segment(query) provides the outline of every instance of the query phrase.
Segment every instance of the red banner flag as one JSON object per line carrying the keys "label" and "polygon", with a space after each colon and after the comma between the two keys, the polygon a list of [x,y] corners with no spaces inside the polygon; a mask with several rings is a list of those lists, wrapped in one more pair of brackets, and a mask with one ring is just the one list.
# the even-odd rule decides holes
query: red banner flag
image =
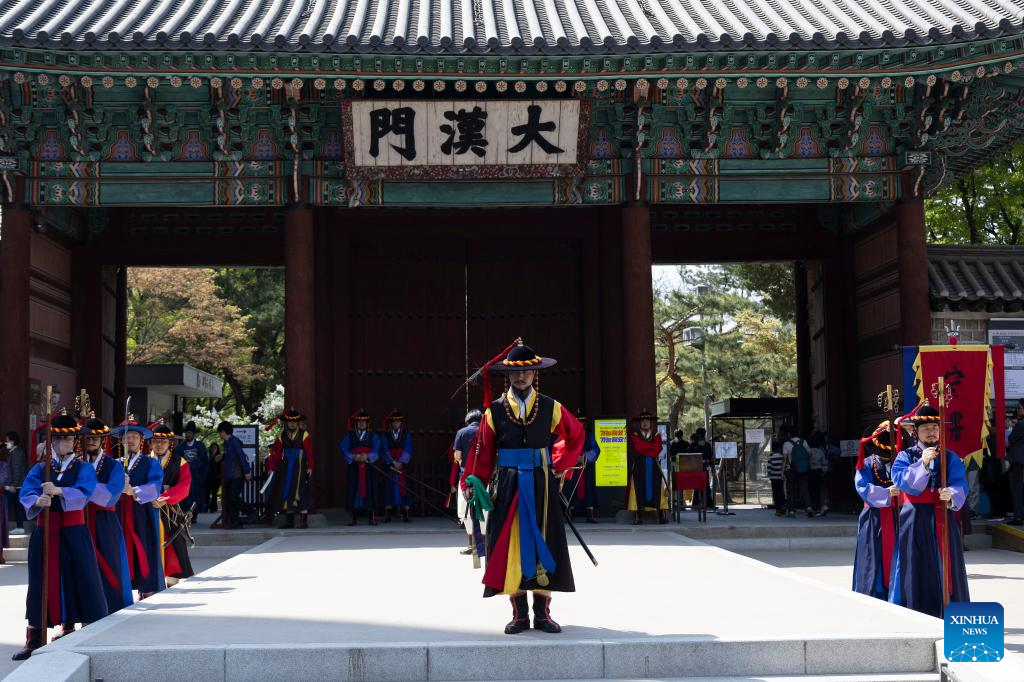
{"label": "red banner flag", "polygon": [[988,410],[992,392],[992,357],[988,346],[974,345],[952,346],[921,346],[914,366],[919,400],[927,400],[933,407],[938,407],[938,398],[933,393],[939,377],[943,377],[951,395],[946,408],[946,431],[948,447],[963,459],[966,465],[969,459],[975,459],[978,466],[982,466],[982,453],[985,441],[991,429]]}

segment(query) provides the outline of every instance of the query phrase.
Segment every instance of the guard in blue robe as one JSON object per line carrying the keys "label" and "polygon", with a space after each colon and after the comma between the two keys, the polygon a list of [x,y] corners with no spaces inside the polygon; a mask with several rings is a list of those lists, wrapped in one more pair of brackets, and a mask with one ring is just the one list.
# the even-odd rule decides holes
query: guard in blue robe
{"label": "guard in blue robe", "polygon": [[[13,655],[14,660],[26,660],[33,651],[43,645],[42,583],[45,579],[47,586],[46,628],[62,623],[65,632],[73,631],[75,623],[90,623],[105,617],[108,612],[92,540],[85,526],[83,511],[96,486],[95,472],[88,464],[75,458],[73,447],[79,428],[74,418],[62,414],[51,419],[52,465],[50,482],[45,482],[46,468],[43,462],[35,464],[26,477],[19,494],[19,500],[26,511],[27,518],[37,520],[37,526],[30,539],[28,557],[28,589],[26,603],[26,617],[28,624],[25,648]],[[43,542],[48,542],[46,571],[43,570]]]}
{"label": "guard in blue robe", "polygon": [[888,600],[891,568],[896,536],[899,490],[894,484],[891,473],[894,451],[893,438],[887,421],[862,439],[854,479],[856,491],[864,502],[858,521],[853,573],[853,591],[884,600]]}
{"label": "guard in blue robe", "polygon": [[117,505],[125,485],[126,476],[122,462],[104,452],[103,442],[110,434],[110,428],[99,419],[91,418],[86,420],[82,430],[83,448],[86,460],[96,473],[97,484],[86,508],[86,523],[94,542],[108,610],[113,613],[133,603],[132,588],[124,537],[117,509]]}
{"label": "guard in blue robe", "polygon": [[370,526],[378,525],[375,518],[375,467],[379,457],[380,443],[379,439],[369,428],[369,413],[361,409],[349,418],[349,430],[339,446],[347,466],[347,507],[351,517],[348,525],[355,526],[359,511],[367,511]]}
{"label": "guard in blue robe", "polygon": [[122,464],[126,473],[127,481],[118,504],[118,510],[124,534],[126,551],[133,589],[138,590],[140,600],[166,588],[163,566],[159,511],[152,503],[159,497],[163,489],[163,471],[158,460],[141,452],[142,440],[152,438],[153,432],[130,418],[112,431],[112,435],[121,439],[123,448]]}
{"label": "guard in blue robe", "polygon": [[[951,602],[970,602],[962,544],[956,513],[966,502],[967,486],[963,464],[953,451],[946,452],[946,488],[941,488],[940,459],[938,455],[940,420],[937,410],[926,404],[919,409],[914,419],[916,445],[900,452],[892,468],[892,480],[901,489],[898,539],[894,555],[889,597],[889,601],[940,618],[944,616],[943,579],[948,587]],[[943,573],[940,538],[948,538],[949,572]]]}
{"label": "guard in blue robe", "polygon": [[396,408],[385,418],[385,430],[380,436],[380,458],[386,471],[385,482],[385,522],[390,524],[392,508],[400,508],[404,522],[410,522],[410,508],[412,497],[405,474],[405,469],[411,461],[413,446],[412,438],[406,427],[404,417]]}
{"label": "guard in blue robe", "polygon": [[[581,459],[582,469],[574,468],[566,478],[563,489],[568,498],[569,505],[572,512],[585,511],[587,523],[597,523],[596,512],[598,504],[595,464],[600,455],[600,449],[592,428],[587,428]],[[581,410],[577,410],[575,416],[584,426],[589,427],[588,421]]]}

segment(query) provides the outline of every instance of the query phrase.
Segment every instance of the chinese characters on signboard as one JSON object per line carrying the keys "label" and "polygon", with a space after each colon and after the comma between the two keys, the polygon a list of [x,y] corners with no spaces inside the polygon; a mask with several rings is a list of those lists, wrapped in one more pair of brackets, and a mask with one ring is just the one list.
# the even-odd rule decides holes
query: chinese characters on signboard
{"label": "chinese characters on signboard", "polygon": [[627,463],[628,444],[627,439],[627,423],[625,419],[595,420],[595,437],[602,453],[595,463],[596,485],[600,487],[623,487],[627,485],[628,476]]}
{"label": "chinese characters on signboard", "polygon": [[[465,177],[444,173],[459,168],[479,171],[479,177],[502,177],[501,168],[528,167],[536,176],[551,175],[551,168],[572,166],[578,163],[581,106],[578,100],[435,101],[431,100],[363,100],[350,102],[346,127],[351,134],[348,161],[354,173],[377,177],[428,176],[427,169],[436,170],[439,177]],[[407,174],[393,171],[407,168]]]}

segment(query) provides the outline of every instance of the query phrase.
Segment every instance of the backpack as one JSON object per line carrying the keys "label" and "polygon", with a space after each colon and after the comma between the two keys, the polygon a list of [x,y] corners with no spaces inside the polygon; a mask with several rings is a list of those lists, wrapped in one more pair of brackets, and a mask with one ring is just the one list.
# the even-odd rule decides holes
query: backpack
{"label": "backpack", "polygon": [[790,465],[793,471],[799,474],[807,473],[809,470],[809,453],[802,439],[794,439],[792,442],[792,449],[790,455]]}

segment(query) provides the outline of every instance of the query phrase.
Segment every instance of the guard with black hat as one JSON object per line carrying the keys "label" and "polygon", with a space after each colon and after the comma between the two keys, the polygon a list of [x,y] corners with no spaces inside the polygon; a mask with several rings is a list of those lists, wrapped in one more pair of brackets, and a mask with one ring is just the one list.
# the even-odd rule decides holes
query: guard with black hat
{"label": "guard with black hat", "polygon": [[271,501],[267,513],[268,521],[272,521],[275,514],[281,512],[285,513],[285,528],[294,528],[296,511],[300,516],[299,528],[307,529],[311,492],[311,480],[314,470],[314,458],[311,435],[304,428],[305,416],[293,407],[282,412],[266,427],[269,432],[279,420],[284,426],[272,445],[267,462],[267,470],[274,480],[271,483]]}
{"label": "guard with black hat", "polygon": [[152,504],[159,510],[161,525],[160,541],[163,548],[164,574],[168,586],[173,586],[181,580],[195,575],[188,552],[189,528],[191,521],[191,508],[182,509],[180,504],[188,498],[191,489],[192,475],[188,462],[177,454],[172,446],[177,437],[169,426],[162,422],[154,426],[151,443],[152,455],[158,463],[163,473],[161,493]]}
{"label": "guard with black hat", "polygon": [[411,461],[413,448],[412,435],[407,431],[405,416],[395,408],[385,418],[384,430],[380,436],[380,457],[388,471],[389,478],[385,482],[385,523],[390,523],[392,510],[400,507],[404,523],[410,522],[410,507],[412,496],[408,489],[408,483],[404,471]]}
{"label": "guard with black hat", "polygon": [[658,459],[663,448],[661,435],[655,427],[655,416],[646,409],[632,419],[633,427],[629,440],[629,449],[633,455],[627,487],[627,509],[633,513],[633,525],[642,524],[642,515],[645,510],[658,510],[660,524],[668,523],[668,489]]}
{"label": "guard with black hat", "polygon": [[365,409],[360,409],[349,417],[349,430],[339,446],[347,465],[347,504],[350,515],[350,526],[356,525],[358,512],[367,511],[369,524],[376,527],[375,509],[376,501],[376,484],[373,466],[379,458],[380,442],[378,436],[369,429],[370,417]]}
{"label": "guard with black hat", "polygon": [[198,514],[207,511],[206,502],[206,482],[209,476],[210,461],[205,444],[197,438],[197,428],[194,421],[189,421],[184,428],[184,437],[175,449],[175,454],[179,457],[184,458],[188,465],[191,475],[191,481],[189,493],[181,506],[185,509],[194,509],[192,521],[195,522]]}
{"label": "guard with black hat", "polygon": [[120,439],[123,453],[121,462],[125,469],[126,479],[123,493],[117,505],[125,538],[126,551],[133,589],[138,590],[140,600],[166,588],[161,547],[159,511],[153,504],[163,491],[163,472],[158,461],[142,452],[143,441],[152,438],[152,430],[139,424],[130,414],[122,423],[111,431],[112,437]]}
{"label": "guard with black hat", "polygon": [[[73,631],[76,623],[90,623],[107,616],[108,610],[93,544],[85,524],[84,509],[96,486],[95,470],[74,454],[75,440],[80,430],[75,418],[60,413],[50,420],[51,452],[42,454],[44,459],[31,468],[20,490],[19,498],[28,518],[38,520],[29,542],[26,611],[28,623],[25,647],[13,656],[13,660],[24,660],[43,644],[43,629],[62,624],[65,632]],[[46,624],[43,623],[43,581],[46,585]],[[47,482],[46,458],[51,458],[52,478]],[[46,543],[46,565],[44,570],[44,543]]]}
{"label": "guard with black hat", "polygon": [[861,440],[855,474],[855,489],[865,504],[859,516],[854,562],[853,591],[884,600],[888,599],[892,558],[896,539],[897,520],[893,512],[897,505],[900,490],[893,482],[891,472],[895,454],[894,431],[898,428],[885,421],[873,430],[869,430]]}
{"label": "guard with black hat", "polygon": [[467,495],[484,508],[490,508],[491,500],[486,488],[489,481],[495,486],[493,507],[487,520],[486,545],[487,563],[483,578],[485,598],[502,593],[510,597],[514,618],[505,626],[505,634],[517,634],[531,627],[527,591],[533,591],[533,628],[549,633],[561,633],[561,626],[550,617],[551,591],[575,592],[560,499],[560,480],[579,460],[584,440],[584,428],[571,412],[554,399],[539,392],[539,372],[556,364],[555,358],[543,357],[520,341],[500,360],[488,368],[505,375],[505,392],[488,406],[478,431],[473,454],[467,461],[463,484]]}
{"label": "guard with black hat", "polygon": [[124,490],[126,475],[124,467],[118,459],[109,455],[107,450],[111,429],[102,421],[92,416],[84,421],[81,434],[83,457],[95,471],[97,484],[86,508],[86,524],[92,536],[97,553],[97,559],[109,612],[113,613],[133,603],[131,580],[123,532],[116,506]]}
{"label": "guard with black hat", "polygon": [[[898,453],[892,468],[892,479],[901,492],[898,536],[890,581],[889,601],[940,618],[944,612],[944,590],[948,590],[950,602],[970,602],[961,536],[956,513],[966,502],[967,486],[962,460],[952,451],[946,451],[946,487],[941,486],[940,431],[943,427],[939,411],[926,403],[919,408],[911,420],[914,426],[916,444]],[[942,543],[948,546],[948,567],[943,559]]]}

